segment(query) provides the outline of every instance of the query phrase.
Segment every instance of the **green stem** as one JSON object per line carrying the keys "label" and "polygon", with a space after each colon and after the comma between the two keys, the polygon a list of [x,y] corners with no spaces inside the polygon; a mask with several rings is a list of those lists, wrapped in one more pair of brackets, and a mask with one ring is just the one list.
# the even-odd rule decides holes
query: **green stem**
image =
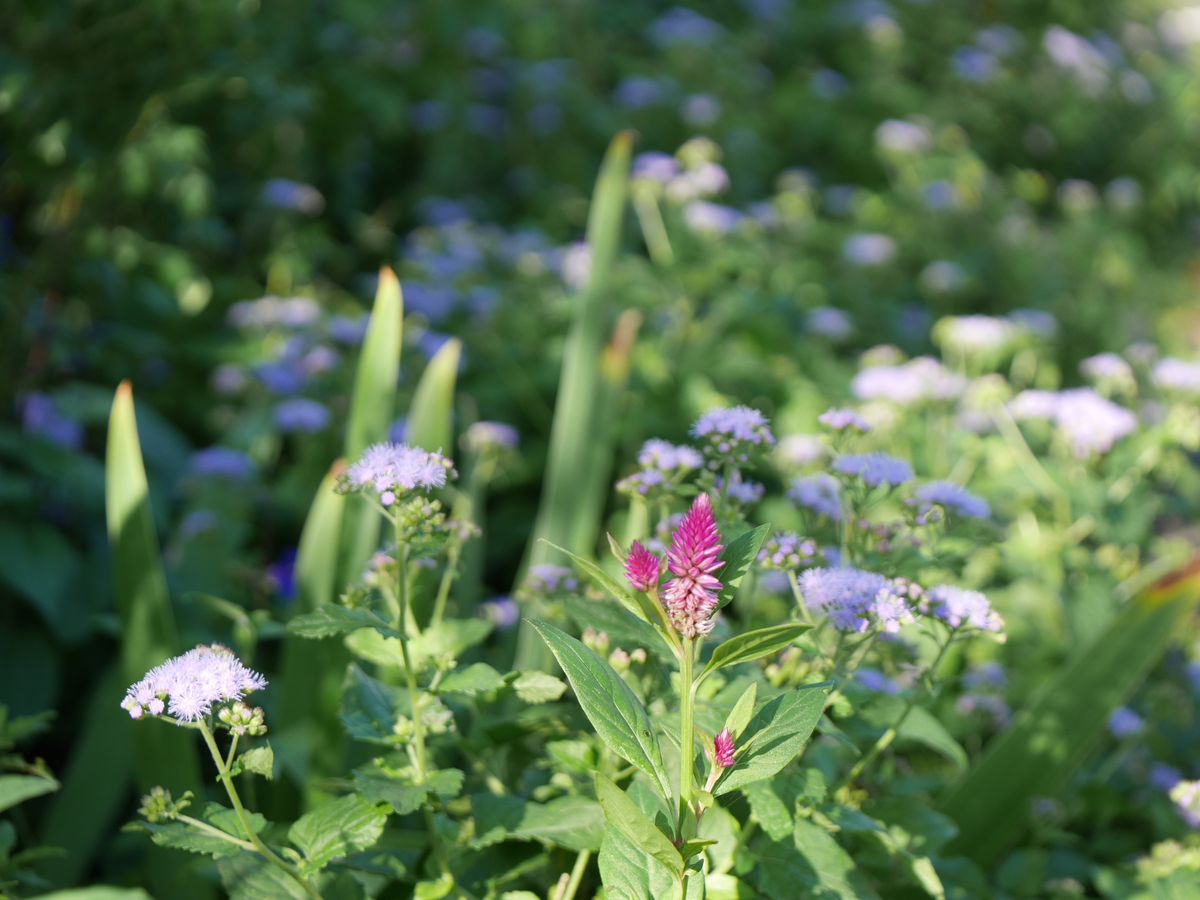
{"label": "green stem", "polygon": [[184,814],[178,814],[177,819],[199,830],[251,852],[257,852],[257,847],[251,842],[239,839],[200,820]]}
{"label": "green stem", "polygon": [[[839,791],[855,781],[894,741],[900,729],[920,698],[926,692],[915,688],[897,719],[877,740],[867,753],[858,760],[838,786]],[[954,639],[954,633],[951,632],[926,670],[923,680],[930,680]]]}
{"label": "green stem", "polygon": [[254,849],[270,863],[296,881],[310,897],[320,900],[320,895],[294,868],[277,855],[260,839],[251,826],[224,759],[205,720],[201,720],[196,724],[218,769],[218,779],[224,786],[239,822]]}
{"label": "green stem", "polygon": [[677,838],[681,841],[685,840],[684,831],[687,812],[690,808],[691,801],[694,763],[694,734],[693,715],[694,695],[693,674],[695,654],[695,643],[693,638],[684,638],[681,659],[680,704],[680,773]]}
{"label": "green stem", "polygon": [[673,252],[656,198],[651,191],[635,185],[632,194],[632,202],[652,261],[657,265],[664,267],[673,264]]}
{"label": "green stem", "polygon": [[458,568],[461,551],[461,546],[456,542],[448,549],[446,565],[442,575],[430,620],[429,627],[435,626],[442,621],[447,604],[449,592],[458,574]]}
{"label": "green stem", "polygon": [[586,849],[579,852],[568,881],[564,889],[557,895],[556,900],[573,900],[580,886],[592,853]]}

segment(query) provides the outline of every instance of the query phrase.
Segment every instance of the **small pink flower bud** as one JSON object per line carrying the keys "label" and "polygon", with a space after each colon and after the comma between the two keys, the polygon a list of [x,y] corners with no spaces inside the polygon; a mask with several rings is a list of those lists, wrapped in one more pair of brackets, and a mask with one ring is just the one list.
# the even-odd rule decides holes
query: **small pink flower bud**
{"label": "small pink flower bud", "polygon": [[714,750],[713,757],[715,765],[720,768],[728,768],[734,765],[735,757],[735,749],[733,737],[727,728],[715,736],[714,743]]}
{"label": "small pink flower bud", "polygon": [[658,584],[660,573],[660,560],[639,542],[634,540],[625,563],[625,575],[631,586],[640,591],[647,591]]}

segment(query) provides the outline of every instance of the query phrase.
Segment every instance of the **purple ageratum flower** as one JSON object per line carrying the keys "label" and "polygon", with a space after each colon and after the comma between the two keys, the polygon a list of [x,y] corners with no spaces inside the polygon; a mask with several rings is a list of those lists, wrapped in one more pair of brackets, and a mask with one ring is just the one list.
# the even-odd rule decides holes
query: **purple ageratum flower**
{"label": "purple ageratum flower", "polygon": [[613,100],[616,105],[624,109],[634,111],[646,108],[661,102],[663,95],[663,89],[659,82],[651,78],[640,76],[633,76],[620,81],[613,93]]}
{"label": "purple ageratum flower", "polygon": [[1169,765],[1159,762],[1155,762],[1150,767],[1148,774],[1148,781],[1151,786],[1163,791],[1169,791],[1184,778],[1179,770]]}
{"label": "purple ageratum flower", "polygon": [[291,603],[296,597],[295,568],[297,556],[297,548],[293,547],[284,551],[276,561],[268,566],[266,571],[267,581],[283,603]]}
{"label": "purple ageratum flower", "polygon": [[809,610],[826,615],[837,629],[863,633],[870,628],[877,598],[885,594],[890,594],[891,582],[882,575],[853,568],[816,568],[803,571],[798,581],[805,605]]}
{"label": "purple ageratum flower", "polygon": [[713,754],[713,760],[715,767],[723,769],[733,767],[735,760],[735,745],[733,737],[727,727],[715,736]]}
{"label": "purple ageratum flower", "polygon": [[865,667],[861,667],[854,672],[854,679],[865,689],[873,693],[888,695],[894,695],[899,693],[901,689],[900,685],[880,671],[876,669]]}
{"label": "purple ageratum flower", "polygon": [[848,82],[845,76],[834,70],[825,68],[815,71],[809,78],[809,89],[819,98],[825,100],[832,100],[842,95],[848,87]]}
{"label": "purple ageratum flower", "polygon": [[742,220],[742,214],[733,208],[701,200],[696,200],[687,204],[682,211],[685,225],[695,234],[709,236],[718,236],[728,234],[733,231]]}
{"label": "purple ageratum flower", "polygon": [[1003,619],[992,608],[986,596],[982,593],[947,585],[939,585],[928,592],[926,605],[930,614],[941,620],[954,629],[966,628],[999,633],[1003,631],[1004,625]]}
{"label": "purple ageratum flower", "polygon": [[844,431],[852,429],[864,433],[868,432],[872,429],[868,422],[852,410],[843,408],[835,408],[826,411],[818,417],[818,422],[834,431]]}
{"label": "purple ageratum flower", "polygon": [[255,367],[254,374],[269,393],[281,396],[293,395],[304,389],[309,377],[297,360],[282,359],[276,361],[265,363]]}
{"label": "purple ageratum flower", "polygon": [[1089,388],[1077,388],[1060,392],[1055,417],[1056,425],[1078,459],[1086,459],[1095,455],[1107,453],[1117,441],[1134,432],[1138,424],[1136,416],[1130,411],[1108,400]]}
{"label": "purple ageratum flower", "polygon": [[298,212],[305,215],[314,216],[322,212],[325,206],[325,198],[319,190],[310,185],[288,179],[278,178],[269,181],[265,184],[262,193],[262,199],[266,205],[282,210]]}
{"label": "purple ageratum flower", "polygon": [[481,617],[491,622],[497,630],[506,631],[516,626],[520,619],[520,607],[513,598],[508,596],[499,596],[483,602],[480,606],[478,612]]}
{"label": "purple ageratum flower", "polygon": [[220,703],[239,700],[248,693],[264,689],[268,684],[264,677],[243,665],[232,651],[218,644],[202,645],[149,671],[143,679],[130,687],[121,705],[133,719],[141,718],[144,714],[161,715],[165,712],[180,722],[195,722],[210,714],[214,706]]}
{"label": "purple ageratum flower", "polygon": [[1003,666],[999,663],[992,661],[971,669],[963,675],[963,685],[970,690],[988,688],[1002,690],[1008,685],[1007,675]]}
{"label": "purple ageratum flower", "polygon": [[1170,357],[1166,357],[1155,363],[1151,371],[1151,381],[1159,390],[1187,394],[1200,394],[1200,363]]}
{"label": "purple ageratum flower", "polygon": [[768,539],[758,554],[757,561],[764,569],[783,571],[795,571],[810,563],[817,556],[818,548],[814,541],[789,532],[777,532]]}
{"label": "purple ageratum flower", "polygon": [[651,151],[640,154],[633,161],[631,176],[633,180],[653,181],[663,186],[680,174],[680,166],[675,157],[664,153]]}
{"label": "purple ageratum flower", "polygon": [[294,398],[278,404],[274,411],[274,419],[277,427],[284,433],[305,433],[310,434],[322,431],[329,423],[331,415],[328,409],[317,401],[305,398]]}
{"label": "purple ageratum flower", "polygon": [[466,429],[462,439],[464,447],[470,452],[478,454],[491,451],[514,450],[519,446],[519,433],[513,426],[503,423],[491,421],[480,421],[474,423]]}
{"label": "purple ageratum flower", "polygon": [[742,479],[740,473],[736,473],[727,485],[724,477],[719,476],[716,480],[715,486],[718,491],[723,493],[729,500],[744,505],[752,505],[762,500],[765,493],[765,486],[759,483]]}
{"label": "purple ageratum flower", "polygon": [[239,302],[230,307],[226,317],[229,324],[240,329],[266,329],[275,328],[298,329],[306,328],[319,320],[321,313],[320,306],[313,300],[301,297],[283,298],[272,296],[266,296],[255,300]]}
{"label": "purple ageratum flower", "polygon": [[705,454],[722,459],[731,459],[740,462],[749,462],[752,452],[773,445],[775,440],[766,417],[758,410],[745,406],[714,410],[701,416],[692,427],[691,432],[694,437],[703,439]]}
{"label": "purple ageratum flower", "polygon": [[952,55],[952,65],[957,75],[964,80],[978,84],[986,83],[992,80],[996,73],[998,66],[998,60],[994,55],[985,50],[974,47],[962,47]]}
{"label": "purple ageratum flower", "polygon": [[836,479],[824,472],[815,475],[794,479],[787,496],[797,505],[837,522],[841,520],[842,515],[840,487]]}
{"label": "purple ageratum flower", "polygon": [[430,490],[443,487],[454,472],[452,462],[439,453],[430,452],[404,444],[382,443],[369,447],[360,459],[347,469],[346,482],[350,489],[371,489],[381,494],[402,491]]}
{"label": "purple ageratum flower", "polygon": [[328,322],[328,332],[331,339],[337,343],[348,346],[356,346],[361,344],[365,336],[369,320],[368,316],[364,315],[359,317],[335,316]]}
{"label": "purple ageratum flower", "polygon": [[805,327],[810,333],[818,335],[832,341],[844,341],[854,333],[854,323],[848,313],[835,307],[822,307],[810,311],[805,318]]}
{"label": "purple ageratum flower", "polygon": [[957,317],[947,317],[938,322],[935,328],[935,334],[942,346],[951,351],[965,356],[998,352],[1010,346],[1020,334],[1020,328],[1010,320],[984,315],[972,315]]}
{"label": "purple ageratum flower", "polygon": [[1009,313],[1007,318],[1021,327],[1028,333],[1041,339],[1048,340],[1053,339],[1058,333],[1058,323],[1054,315],[1043,310],[1031,309],[1018,309]]}
{"label": "purple ageratum flower", "polygon": [[784,465],[800,468],[808,466],[823,460],[827,452],[827,448],[819,436],[813,435],[789,435],[780,439],[777,451],[777,457]]}
{"label": "purple ageratum flower", "polygon": [[1109,352],[1088,357],[1080,362],[1080,371],[1085,377],[1098,382],[1131,382],[1133,378],[1133,370],[1127,361],[1117,354]]}
{"label": "purple ageratum flower", "polygon": [[624,565],[624,569],[627,581],[637,590],[645,592],[657,586],[660,577],[661,565],[659,558],[652,553],[639,542],[633,541]]}
{"label": "purple ageratum flower", "polygon": [[890,119],[883,122],[876,128],[875,139],[878,146],[886,152],[900,155],[917,154],[927,151],[932,145],[932,137],[925,126],[902,120]]}
{"label": "purple ageratum flower", "polygon": [[638,464],[646,469],[652,469],[672,473],[700,469],[703,465],[703,457],[701,453],[690,446],[673,444],[662,439],[650,439],[644,443],[638,455]]}
{"label": "purple ageratum flower", "polygon": [[688,125],[698,128],[702,128],[710,125],[717,121],[721,113],[721,103],[714,97],[707,94],[695,94],[686,98],[681,109],[681,116]]}
{"label": "purple ageratum flower", "polygon": [[203,477],[223,478],[236,481],[245,481],[252,477],[255,467],[247,455],[239,451],[221,447],[212,447],[197,452],[192,455],[189,462],[189,468],[192,474]]}
{"label": "purple ageratum flower", "polygon": [[560,276],[565,284],[573,290],[582,290],[590,279],[592,264],[592,253],[589,245],[584,242],[576,242],[563,250],[560,259],[559,268]]}
{"label": "purple ageratum flower", "polygon": [[887,235],[872,233],[863,233],[850,236],[843,245],[842,255],[845,260],[853,265],[864,268],[881,266],[891,261],[896,253],[896,242]]}
{"label": "purple ageratum flower", "polygon": [[1108,728],[1111,735],[1118,740],[1122,740],[1126,738],[1139,735],[1144,731],[1145,721],[1137,713],[1126,707],[1118,707],[1110,716],[1108,720]]}
{"label": "purple ageratum flower", "polygon": [[710,45],[720,39],[724,33],[724,28],[719,24],[690,9],[682,7],[674,7],[654,20],[647,28],[647,35],[653,43],[664,48],[690,46],[698,47]]}
{"label": "purple ageratum flower", "polygon": [[926,509],[933,504],[965,518],[986,519],[990,517],[991,511],[987,501],[971,493],[960,486],[949,482],[937,481],[922,485],[915,490],[915,497]]}
{"label": "purple ageratum flower", "polygon": [[1200,828],[1200,781],[1194,780],[1181,780],[1169,790],[1169,796],[1179,812],[1191,828]]}
{"label": "purple ageratum flower", "polygon": [[722,584],[713,574],[723,566],[720,556],[723,548],[708,494],[700,494],[675,531],[667,557],[667,568],[674,577],[666,586],[662,595],[664,606],[673,625],[682,636],[692,638],[710,633],[714,624],[713,618]]}
{"label": "purple ageratum flower", "polygon": [[729,188],[730,182],[728,174],[722,166],[715,162],[707,161],[687,170],[672,179],[665,189],[666,198],[675,203],[683,203],[697,198],[719,195]]}
{"label": "purple ageratum flower", "polygon": [[549,564],[538,564],[530,567],[525,580],[525,588],[533,593],[545,596],[561,591],[570,593],[578,590],[579,583],[573,571],[566,567]]}
{"label": "purple ageratum flower", "polygon": [[862,370],[854,377],[851,387],[855,396],[862,400],[886,400],[900,406],[910,406],[924,402],[952,400],[961,395],[968,383],[964,377],[947,369],[941,362],[929,357],[918,357],[900,365],[876,366]]}
{"label": "purple ageratum flower", "polygon": [[912,468],[906,461],[881,453],[874,453],[862,455],[850,455],[839,457],[833,464],[834,470],[847,476],[859,478],[869,487],[877,487],[882,486],[895,487],[910,481],[915,477]]}
{"label": "purple ageratum flower", "polygon": [[46,394],[32,393],[24,397],[21,403],[22,429],[27,432],[66,449],[78,449],[83,445],[84,429],[80,423],[64,415],[54,400]]}
{"label": "purple ageratum flower", "polygon": [[1007,406],[1009,413],[1018,421],[1054,419],[1057,413],[1059,402],[1059,396],[1057,392],[1037,389],[1030,389],[1020,392]]}

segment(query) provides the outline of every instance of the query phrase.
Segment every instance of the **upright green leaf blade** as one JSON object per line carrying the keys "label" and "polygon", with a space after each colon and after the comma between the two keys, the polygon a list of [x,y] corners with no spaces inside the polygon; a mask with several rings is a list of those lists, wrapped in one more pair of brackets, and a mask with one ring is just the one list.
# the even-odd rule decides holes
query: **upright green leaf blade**
{"label": "upright green leaf blade", "polygon": [[712,792],[719,796],[743,786],[775,775],[796,758],[804,747],[823,712],[827,696],[832,686],[829,682],[807,686],[785,693],[760,705],[738,741],[739,748],[734,766],[727,770]]}
{"label": "upright green leaf blade", "polygon": [[451,454],[454,394],[461,352],[461,341],[452,338],[444,343],[429,363],[415,389],[407,419],[407,442],[427,450]]}
{"label": "upright green leaf blade", "polygon": [[597,797],[610,826],[618,830],[644,851],[677,875],[684,871],[684,859],[674,845],[626,794],[614,782],[598,772],[595,778]]}
{"label": "upright green leaf blade", "polygon": [[726,606],[734,599],[745,575],[753,564],[771,531],[770,524],[764,524],[738,536],[727,545],[721,557],[724,564],[718,574],[724,586],[719,594],[718,609]]}
{"label": "upright green leaf blade", "polygon": [[532,626],[547,644],[566,675],[585,714],[601,738],[615,753],[647,774],[654,780],[665,797],[670,795],[670,788],[659,745],[647,712],[632,690],[604,660],[577,640],[545,622],[531,621]]}
{"label": "upright green leaf blade", "polygon": [[[586,236],[592,254],[589,280],[578,298],[565,349],[548,454],[542,497],[525,565],[549,562],[551,549],[542,540],[555,541],[580,554],[591,551],[599,526],[598,521],[580,523],[579,516],[593,517],[591,504],[579,504],[578,497],[594,495],[592,483],[608,477],[604,466],[597,465],[599,452],[610,452],[612,437],[611,426],[598,416],[602,386],[601,356],[606,330],[608,284],[619,246],[621,225],[625,209],[633,135],[623,131],[610,145],[596,182]],[[516,668],[544,668],[549,659],[530,627],[522,624],[518,637]]]}
{"label": "upright green leaf blade", "polygon": [[1036,796],[1052,796],[1063,789],[1104,729],[1109,716],[1129,696],[1179,632],[1184,620],[1200,601],[1200,558],[1127,604],[1098,639],[1084,648],[1051,679],[1031,706],[1017,715],[1014,726],[991,744],[976,766],[951,790],[941,810],[957,822],[960,833],[947,849],[947,855],[965,855],[984,866],[994,863],[1027,830],[1029,803]]}
{"label": "upright green leaf blade", "polygon": [[[378,287],[357,368],[350,408],[345,448],[346,459],[356,461],[370,444],[385,440],[394,417],[402,342],[403,303],[400,285],[391,269],[385,268],[380,271]],[[351,498],[342,528],[342,541],[339,553],[341,578],[340,584],[361,573],[378,542],[380,523],[379,514],[360,498]]]}
{"label": "upright green leaf blade", "polygon": [[810,629],[809,625],[797,623],[791,623],[754,630],[737,635],[719,645],[714,651],[709,661],[700,675],[701,679],[722,668],[740,663],[752,661],[778,652],[790,645],[796,638]]}

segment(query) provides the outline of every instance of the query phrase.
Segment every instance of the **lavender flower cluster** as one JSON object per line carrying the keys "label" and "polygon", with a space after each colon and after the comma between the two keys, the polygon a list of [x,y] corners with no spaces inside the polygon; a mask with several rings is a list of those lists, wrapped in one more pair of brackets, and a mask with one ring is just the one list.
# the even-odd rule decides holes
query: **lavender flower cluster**
{"label": "lavender flower cluster", "polygon": [[1078,460],[1108,453],[1117,442],[1137,430],[1138,420],[1133,412],[1112,402],[1089,388],[1076,388],[1056,392],[1033,390],[1024,391],[1011,400],[1008,410],[1018,420],[1042,419],[1052,421],[1058,433]]}
{"label": "lavender flower cluster", "polygon": [[746,463],[750,461],[754,453],[774,445],[775,440],[765,416],[758,410],[745,406],[738,406],[714,410],[704,415],[693,425],[692,435],[703,442],[705,453],[718,465],[722,462]]}
{"label": "lavender flower cluster", "polygon": [[426,491],[444,487],[449,476],[454,474],[453,465],[449,459],[436,452],[427,451],[404,444],[383,443],[370,446],[358,461],[348,468],[342,487],[348,491],[370,489],[378,493],[384,506],[395,504],[398,492]]}
{"label": "lavender flower cluster", "polygon": [[268,684],[264,677],[243,665],[232,651],[218,644],[200,646],[149,671],[144,678],[130,687],[121,705],[134,720],[148,714],[158,716],[166,713],[181,722],[190,723],[208,716],[216,705],[239,700],[248,693],[264,689]]}

